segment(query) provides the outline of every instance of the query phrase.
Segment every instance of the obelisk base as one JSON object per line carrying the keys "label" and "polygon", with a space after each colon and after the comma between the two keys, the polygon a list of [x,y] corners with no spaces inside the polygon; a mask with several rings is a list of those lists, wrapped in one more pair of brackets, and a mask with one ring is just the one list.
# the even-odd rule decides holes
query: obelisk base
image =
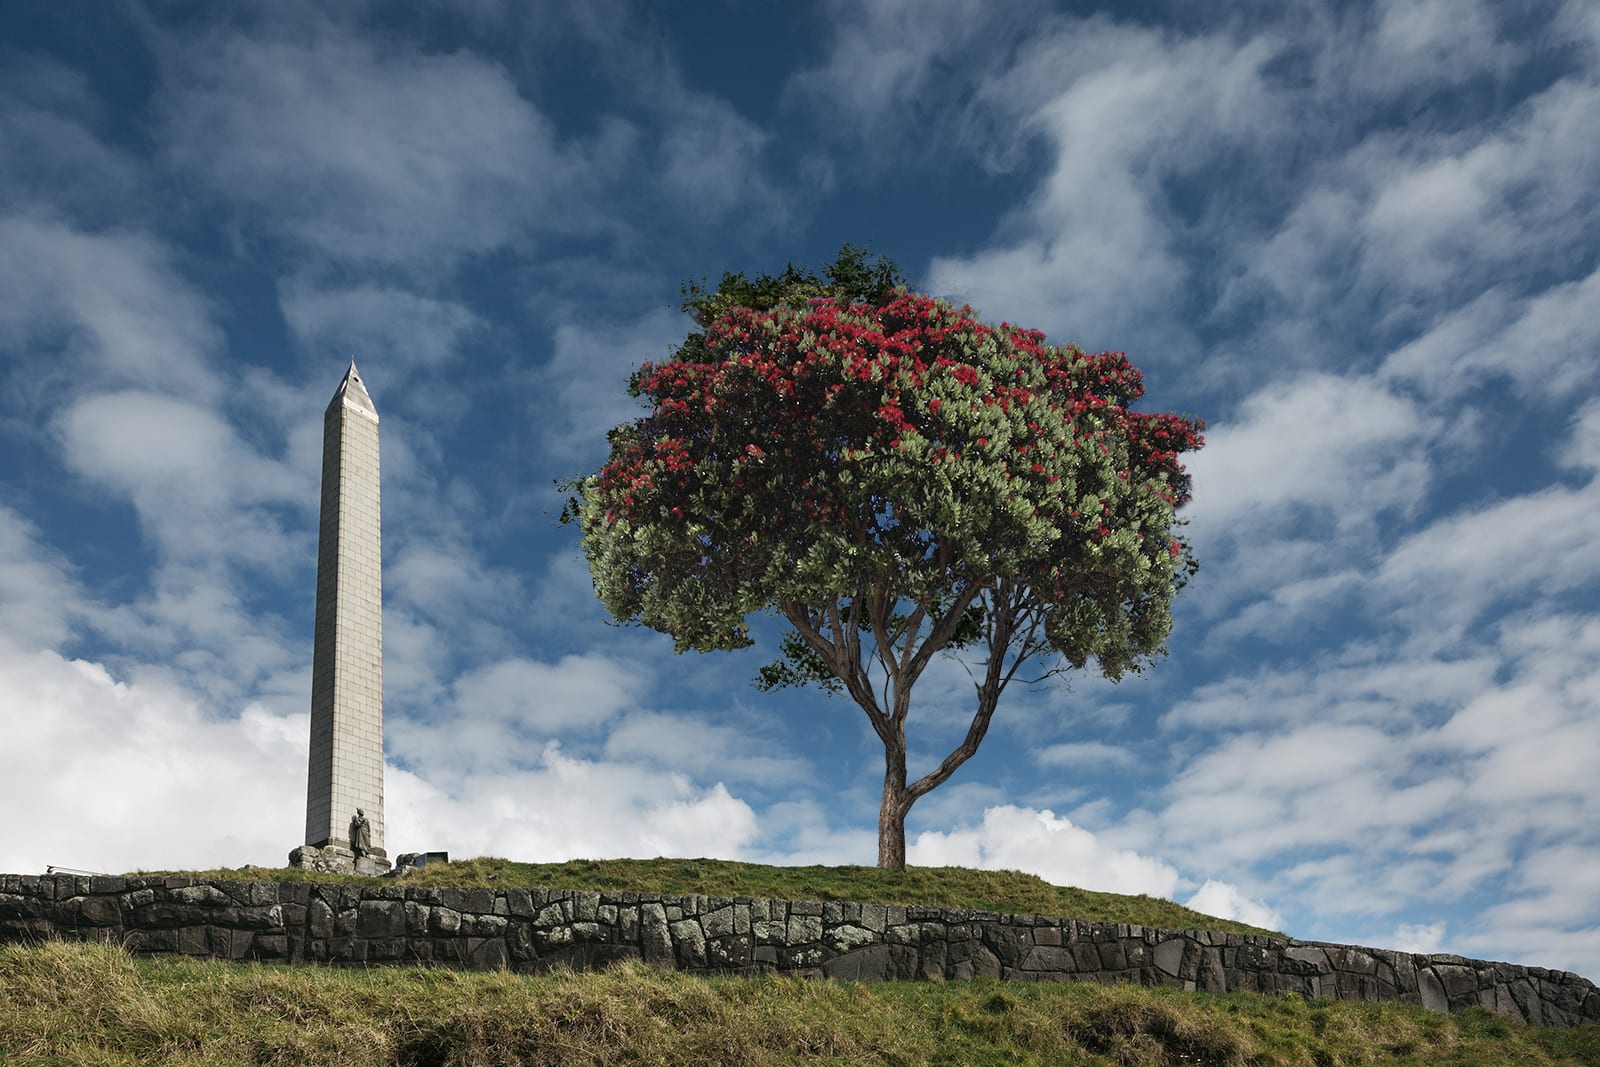
{"label": "obelisk base", "polygon": [[330,844],[322,846],[302,845],[290,851],[287,864],[292,868],[303,869],[324,873],[356,874],[370,876],[380,876],[388,873],[392,865],[385,855],[375,852],[358,856],[348,848]]}

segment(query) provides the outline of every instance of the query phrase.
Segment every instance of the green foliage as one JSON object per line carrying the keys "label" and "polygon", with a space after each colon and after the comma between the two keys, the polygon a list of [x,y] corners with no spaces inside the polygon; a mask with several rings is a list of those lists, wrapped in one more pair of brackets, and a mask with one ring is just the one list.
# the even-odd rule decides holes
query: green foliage
{"label": "green foliage", "polygon": [[[1173,598],[1196,568],[1175,514],[1190,492],[1180,453],[1200,447],[1200,421],[1180,415],[1135,413],[1143,379],[1122,353],[1046,345],[1040,332],[980,322],[972,311],[905,290],[893,264],[848,246],[822,276],[790,266],[779,276],[726,274],[716,291],[686,285],[683,306],[700,324],[667,363],[641,365],[629,388],[650,402],[650,413],[609,433],[610,456],[598,473],[572,482],[563,520],[578,523],[596,592],[614,619],[670,634],[678,652],[745,648],[752,613],[779,614],[793,626],[778,662],[759,671],[760,689],[810,684],[849,692],[885,745],[885,781],[880,818],[880,866],[904,866],[904,815],[976,752],[1003,691],[1026,661],[1047,660],[1045,675],[1091,663],[1113,681],[1164,652]],[[937,766],[913,781],[907,775],[905,726],[913,687],[933,657],[977,647],[982,660],[970,671],[978,700],[965,738]]]}
{"label": "green foliage", "polygon": [[1600,1027],[1542,1031],[1511,1020],[1488,1026],[1481,1012],[1441,1018],[1414,1006],[1324,1002],[1244,994],[1213,996],[1119,985],[975,982],[858,984],[790,978],[698,979],[633,963],[596,973],[464,973],[417,966],[361,970],[253,965],[183,959],[136,961],[115,945],[55,943],[0,946],[0,1059],[9,1067],[80,1064],[116,1067],[162,1063],[223,1067],[246,1063],[346,1067],[542,1064],[547,1066],[668,1064],[750,1067],[795,1063],[913,1065],[1084,1064],[1105,1067],[1296,1067],[1451,1064],[1472,1067],[1600,1064]]}
{"label": "green foliage", "polygon": [[725,272],[716,290],[707,289],[704,282],[687,282],[679,289],[683,299],[680,308],[703,328],[736,306],[767,312],[781,305],[801,307],[811,298],[829,296],[848,302],[880,303],[907,283],[895,262],[887,257],[870,258],[866,248],[845,243],[835,261],[824,268],[821,277],[813,270],[788,264],[778,276],[762,272],[753,281],[741,272]]}
{"label": "green foliage", "polygon": [[[574,511],[599,596],[616,619],[636,620],[673,636],[680,651],[747,646],[746,615],[764,610],[818,619],[829,606],[865,606],[880,642],[917,641],[915,627],[883,633],[889,613],[924,621],[942,606],[958,615],[1009,580],[1019,597],[1009,608],[1031,612],[1050,646],[1075,667],[1092,657],[1113,678],[1157,652],[1170,626],[1169,600],[1192,565],[1172,528],[1189,485],[1176,456],[1199,443],[1197,423],[1176,415],[1137,415],[1127,407],[1143,390],[1137,371],[1120,355],[1045,346],[1037,332],[981,324],[966,310],[900,291],[880,304],[846,303],[832,296],[760,310],[734,304],[708,324],[695,352],[637,371],[632,388],[654,401],[651,415],[611,431],[611,456],[598,474],[578,482]],[[787,274],[771,281],[764,301],[806,285]],[[704,305],[734,298],[722,293],[695,298]],[[952,634],[935,629],[935,642],[945,648]],[[986,615],[1005,614],[990,595]]]}

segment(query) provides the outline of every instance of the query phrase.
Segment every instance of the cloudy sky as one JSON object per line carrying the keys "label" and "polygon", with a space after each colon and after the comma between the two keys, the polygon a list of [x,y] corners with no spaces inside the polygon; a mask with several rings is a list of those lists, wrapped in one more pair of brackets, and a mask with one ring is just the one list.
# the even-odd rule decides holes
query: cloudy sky
{"label": "cloudy sky", "polygon": [[[917,287],[1092,349],[1122,348],[1148,375],[1148,405],[1206,417],[1189,528],[1203,567],[1181,604],[1167,660],[1118,686],[1090,677],[1008,693],[983,750],[911,814],[911,862],[1023,868],[1064,884],[1161,895],[1311,937],[1600,970],[1600,8],[1582,1],[1108,5],[952,0],[648,6],[614,2],[335,3],[187,4],[21,1],[0,13],[0,739],[0,871],[280,864],[303,830],[321,412],[353,356],[383,417],[388,850],[517,857],[708,855],[781,863],[872,863],[883,754],[858,709],[813,691],[764,695],[747,684],[775,648],[676,658],[662,635],[606,624],[552,483],[600,464],[607,428],[637,414],[625,376],[686,334],[676,295],[684,279],[827,262],[845,240],[894,256]],[[964,728],[972,691],[950,663],[922,681],[911,723],[913,764],[937,760]]]}

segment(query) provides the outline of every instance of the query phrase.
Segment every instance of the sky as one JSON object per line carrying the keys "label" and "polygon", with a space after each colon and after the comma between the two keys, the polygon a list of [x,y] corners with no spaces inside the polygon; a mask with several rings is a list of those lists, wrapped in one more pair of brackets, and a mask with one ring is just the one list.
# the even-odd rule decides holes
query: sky
{"label": "sky", "polygon": [[[828,263],[845,241],[894,258],[915,287],[1092,350],[1122,349],[1147,377],[1146,409],[1190,412],[1210,423],[1185,517],[1202,570],[1180,597],[1168,657],[1116,685],[1089,674],[1008,692],[980,753],[910,813],[910,862],[1029,870],[1057,883],[1160,896],[1304,937],[1600,972],[1600,9],[1583,0],[1063,4],[954,0],[634,5],[621,0],[189,3],[19,0],[0,10],[0,739],[0,871],[279,866],[303,835],[322,411],[354,358],[382,416],[387,849],[514,858],[712,856],[780,864],[873,864],[883,749],[849,698],[750,686],[781,632],[764,622],[755,649],[674,656],[669,637],[606,619],[554,483],[600,466],[607,429],[643,413],[624,388],[631,368],[664,357],[692,326],[676,307],[685,280]],[[913,776],[957,743],[974,704],[962,667],[941,662],[917,686],[909,729]]]}

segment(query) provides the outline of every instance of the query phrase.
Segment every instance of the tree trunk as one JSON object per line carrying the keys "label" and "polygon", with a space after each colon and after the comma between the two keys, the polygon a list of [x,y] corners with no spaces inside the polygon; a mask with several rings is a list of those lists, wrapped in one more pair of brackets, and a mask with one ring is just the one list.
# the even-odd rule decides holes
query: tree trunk
{"label": "tree trunk", "polygon": [[879,847],[877,864],[879,868],[903,871],[906,865],[905,820],[911,804],[906,785],[906,748],[902,733],[894,741],[885,743],[886,766],[878,829]]}

